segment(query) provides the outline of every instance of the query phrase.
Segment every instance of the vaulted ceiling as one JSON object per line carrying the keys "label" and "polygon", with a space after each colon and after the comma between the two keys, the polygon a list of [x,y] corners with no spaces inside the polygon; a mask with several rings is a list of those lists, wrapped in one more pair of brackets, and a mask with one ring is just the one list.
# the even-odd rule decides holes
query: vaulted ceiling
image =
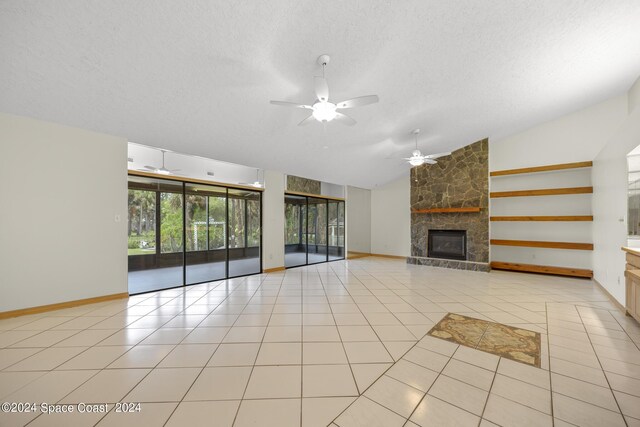
{"label": "vaulted ceiling", "polygon": [[[181,152],[333,182],[371,188],[406,174],[409,166],[399,158],[409,156],[413,143],[410,130],[421,127],[420,149],[427,153],[451,150],[485,137],[499,138],[627,91],[640,72],[640,2],[636,0],[587,0],[325,1],[315,0],[209,1],[2,0],[0,8],[0,110],[126,137],[131,141]],[[324,52],[332,56],[326,71],[331,100],[338,101],[361,95],[378,94],[381,102],[349,112],[358,124],[350,128],[334,122],[297,127],[307,112],[270,105],[269,99],[313,102],[313,76],[322,73],[315,59]]]}

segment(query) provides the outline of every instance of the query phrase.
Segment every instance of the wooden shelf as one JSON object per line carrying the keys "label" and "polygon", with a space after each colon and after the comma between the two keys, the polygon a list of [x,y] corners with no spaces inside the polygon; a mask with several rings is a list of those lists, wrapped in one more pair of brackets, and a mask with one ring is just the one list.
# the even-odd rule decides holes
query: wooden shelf
{"label": "wooden shelf", "polygon": [[587,187],[556,188],[548,189],[526,190],[494,192],[490,192],[490,198],[521,197],[534,196],[560,195],[577,194],[588,194],[593,193],[593,187]]}
{"label": "wooden shelf", "polygon": [[529,221],[593,221],[593,216],[587,215],[578,215],[576,216],[491,216],[489,221],[518,221],[522,222]]}
{"label": "wooden shelf", "polygon": [[491,239],[490,244],[494,245],[509,246],[526,247],[545,248],[560,249],[583,250],[593,250],[593,243],[558,242],[548,241],[537,241],[515,240]]}
{"label": "wooden shelf", "polygon": [[547,274],[567,276],[587,278],[592,278],[593,274],[592,270],[566,267],[561,267],[537,265],[514,263],[494,261],[490,263],[490,267],[493,269],[526,272]]}
{"label": "wooden shelf", "polygon": [[480,212],[481,208],[479,207],[462,207],[458,208],[440,208],[418,209],[412,209],[411,212],[414,213],[469,213]]}
{"label": "wooden shelf", "polygon": [[542,172],[571,169],[591,167],[593,163],[590,161],[583,162],[579,162],[549,165],[543,166],[523,168],[506,170],[502,170],[490,172],[490,176],[500,176],[531,173]]}

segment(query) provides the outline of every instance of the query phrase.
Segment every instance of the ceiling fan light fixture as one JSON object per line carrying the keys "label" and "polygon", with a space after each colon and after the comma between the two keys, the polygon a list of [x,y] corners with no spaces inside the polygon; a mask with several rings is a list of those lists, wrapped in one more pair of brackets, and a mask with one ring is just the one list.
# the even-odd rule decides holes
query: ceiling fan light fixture
{"label": "ceiling fan light fixture", "polygon": [[156,173],[163,175],[171,175],[171,172],[169,170],[161,168],[162,169],[158,169]]}
{"label": "ceiling fan light fixture", "polygon": [[420,166],[420,165],[424,164],[425,161],[423,157],[421,156],[413,156],[409,159],[409,163],[413,166]]}
{"label": "ceiling fan light fixture", "polygon": [[337,115],[336,108],[336,104],[331,103],[326,101],[317,101],[313,106],[313,117],[317,120],[321,122],[328,122],[334,119]]}

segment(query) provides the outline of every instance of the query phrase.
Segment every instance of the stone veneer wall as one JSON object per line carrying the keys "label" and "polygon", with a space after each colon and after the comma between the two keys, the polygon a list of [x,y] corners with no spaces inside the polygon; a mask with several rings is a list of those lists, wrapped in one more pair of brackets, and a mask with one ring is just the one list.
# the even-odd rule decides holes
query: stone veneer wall
{"label": "stone veneer wall", "polygon": [[321,194],[321,182],[319,181],[291,175],[287,175],[287,190],[290,191],[302,192],[312,194]]}
{"label": "stone veneer wall", "polygon": [[[450,155],[439,159],[437,164],[431,165],[426,164],[413,168],[411,172],[411,209],[418,209],[460,207],[481,207],[480,213],[436,213],[432,214],[418,213],[411,213],[411,256],[407,261],[413,264],[427,265],[470,270],[488,271],[489,251],[488,172],[488,138],[458,149]],[[446,260],[427,257],[428,229],[455,230],[467,230],[467,261]]]}

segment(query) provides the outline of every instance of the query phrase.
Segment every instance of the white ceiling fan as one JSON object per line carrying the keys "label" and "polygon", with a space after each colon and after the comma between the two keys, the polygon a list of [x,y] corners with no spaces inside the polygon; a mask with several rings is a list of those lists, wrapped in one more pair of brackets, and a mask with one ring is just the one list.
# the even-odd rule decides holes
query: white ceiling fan
{"label": "white ceiling fan", "polygon": [[162,167],[158,168],[153,166],[147,166],[149,165],[144,166],[144,169],[151,172],[163,175],[170,175],[176,172],[180,171],[180,169],[174,169],[170,170],[165,167],[165,156],[166,150],[160,150],[162,153]]}
{"label": "white ceiling fan", "polygon": [[323,73],[323,77],[314,77],[315,92],[317,99],[312,105],[307,105],[298,103],[283,101],[270,101],[271,104],[304,109],[311,110],[311,114],[305,119],[300,122],[298,126],[306,125],[314,119],[320,122],[326,123],[335,120],[350,126],[357,124],[355,120],[337,110],[359,107],[379,102],[378,95],[373,95],[363,96],[336,103],[329,102],[329,91],[327,82],[324,76],[325,67],[329,62],[331,58],[327,55],[321,55],[317,61],[322,67]]}
{"label": "white ceiling fan", "polygon": [[447,156],[451,154],[451,152],[446,152],[434,154],[427,155],[423,155],[418,148],[418,136],[420,132],[420,129],[416,129],[411,132],[415,137],[415,149],[412,153],[412,156],[408,158],[403,158],[406,160],[413,166],[418,166],[424,164],[435,164],[437,163],[436,159],[440,157]]}

